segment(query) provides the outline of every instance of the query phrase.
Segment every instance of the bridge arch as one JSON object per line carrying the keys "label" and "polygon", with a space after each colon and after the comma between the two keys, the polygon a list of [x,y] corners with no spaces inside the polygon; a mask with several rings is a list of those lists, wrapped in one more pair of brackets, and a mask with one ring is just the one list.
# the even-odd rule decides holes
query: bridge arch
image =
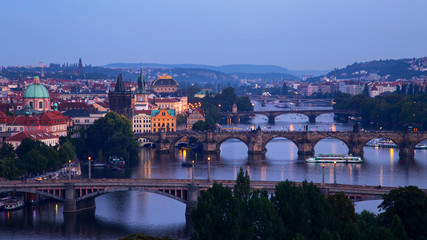
{"label": "bridge arch", "polygon": [[104,189],[97,191],[81,196],[77,198],[76,197],[76,202],[91,199],[93,199],[99,196],[109,193],[117,192],[130,191],[140,191],[153,193],[168,197],[175,200],[179,201],[185,204],[187,204],[187,190],[183,189],[174,189],[175,192],[180,191],[182,191],[182,198],[179,196],[173,195],[169,193],[161,191],[155,189],[140,187],[118,187],[114,188],[110,188]]}
{"label": "bridge arch", "polygon": [[[325,141],[338,140],[347,148],[347,152],[346,153],[350,153],[351,143],[349,143],[347,139],[342,138],[338,136],[328,136],[326,137],[320,138],[313,141],[313,146],[315,154],[316,152],[316,147],[320,142]],[[332,149],[332,152],[327,152],[330,153],[339,153],[339,151],[337,152],[338,149]],[[343,151],[345,152],[345,150]]]}
{"label": "bridge arch", "polygon": [[[290,113],[285,112],[283,113],[281,113],[276,116],[275,115],[275,119],[276,121],[278,117],[288,115],[293,115],[297,116],[297,117],[301,115],[307,118],[307,120],[303,120],[300,122],[306,122],[310,120],[310,117],[306,114],[301,113],[289,112]],[[297,121],[293,121],[291,122],[295,122]]]}
{"label": "bridge arch", "polygon": [[195,140],[199,143],[202,143],[203,141],[204,140],[195,135],[189,134],[187,135],[183,134],[181,135],[180,135],[170,141],[170,149],[173,150],[178,142],[184,138],[185,140],[185,138],[189,139],[186,141],[190,141],[191,139]]}
{"label": "bridge arch", "polygon": [[[285,137],[287,136],[282,136],[278,135],[280,136],[273,136],[268,138],[263,141],[263,149],[267,149],[267,154],[278,150],[275,148],[274,147],[269,149],[268,146],[270,144],[276,144],[274,145],[280,144],[280,151],[284,150],[283,149],[282,147],[285,145],[286,147],[286,144],[289,145],[290,150],[292,149],[296,151],[290,151],[290,153],[293,153],[294,152],[296,156],[292,156],[291,154],[291,158],[293,157],[297,157],[298,150],[298,146],[292,139]],[[282,141],[284,142],[277,143],[274,141]],[[283,159],[283,157],[280,157],[280,159]],[[281,156],[280,153],[279,156]]]}
{"label": "bridge arch", "polygon": [[14,192],[25,193],[30,193],[35,194],[46,197],[63,202],[65,201],[65,199],[61,197],[54,194],[42,191],[29,189],[2,189],[1,191],[0,189],[0,193]]}
{"label": "bridge arch", "polygon": [[244,143],[249,150],[249,144],[247,138],[248,137],[238,136],[240,135],[233,136],[235,135],[229,135],[231,136],[224,137],[218,140],[216,148],[217,152],[220,152],[221,150],[221,146],[225,141],[234,139],[237,140],[238,140]]}

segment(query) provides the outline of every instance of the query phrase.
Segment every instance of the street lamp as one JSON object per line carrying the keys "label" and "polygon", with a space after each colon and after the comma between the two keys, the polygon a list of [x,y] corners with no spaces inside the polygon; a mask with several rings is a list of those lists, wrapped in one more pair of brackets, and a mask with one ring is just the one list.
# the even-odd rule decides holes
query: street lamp
{"label": "street lamp", "polygon": [[336,161],[334,161],[334,184],[336,184]]}
{"label": "street lamp", "polygon": [[325,166],[326,165],[322,164],[322,186],[325,187],[325,175],[324,170]]}
{"label": "street lamp", "polygon": [[88,157],[89,171],[88,178],[91,179],[91,157],[90,156]]}
{"label": "street lamp", "polygon": [[192,182],[194,185],[194,168],[195,170],[194,163],[194,159],[192,162]]}
{"label": "street lamp", "polygon": [[69,180],[71,183],[71,160],[69,160],[68,169]]}
{"label": "street lamp", "polygon": [[208,181],[210,182],[211,181],[210,172],[210,157],[208,157],[207,161],[208,159]]}

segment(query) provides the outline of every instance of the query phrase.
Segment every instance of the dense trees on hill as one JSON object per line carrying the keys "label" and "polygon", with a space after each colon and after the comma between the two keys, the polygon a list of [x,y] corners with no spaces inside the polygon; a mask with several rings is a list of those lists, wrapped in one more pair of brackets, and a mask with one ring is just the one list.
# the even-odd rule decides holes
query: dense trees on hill
{"label": "dense trees on hill", "polygon": [[393,94],[378,96],[374,98],[370,98],[362,94],[354,96],[340,93],[335,98],[335,102],[334,109],[340,109],[357,110],[362,118],[364,122],[373,122],[380,128],[405,130],[409,125],[420,130],[427,130],[427,95],[407,95]]}
{"label": "dense trees on hill", "polygon": [[384,202],[379,206],[386,211],[378,216],[365,211],[356,215],[353,203],[342,193],[333,196],[325,197],[321,190],[312,183],[304,182],[300,185],[287,181],[279,183],[276,187],[276,191],[270,196],[264,191],[251,191],[249,176],[240,169],[234,190],[216,183],[209,189],[203,192],[199,198],[197,207],[193,209],[191,214],[195,231],[191,239],[317,239],[321,240],[334,239],[425,239],[427,222],[427,199],[425,193],[413,186],[392,190],[389,194],[384,196]]}

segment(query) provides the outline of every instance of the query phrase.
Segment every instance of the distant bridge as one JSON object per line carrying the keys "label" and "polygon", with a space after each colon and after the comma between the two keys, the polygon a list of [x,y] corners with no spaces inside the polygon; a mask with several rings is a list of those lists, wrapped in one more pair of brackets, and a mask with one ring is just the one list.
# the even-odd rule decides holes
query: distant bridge
{"label": "distant bridge", "polygon": [[419,143],[427,138],[427,132],[419,132],[415,133],[378,131],[374,132],[343,132],[321,131],[312,132],[310,131],[305,132],[283,131],[265,131],[258,130],[254,131],[218,132],[207,131],[207,132],[190,131],[170,132],[144,133],[135,133],[135,139],[144,138],[155,144],[157,152],[173,152],[176,144],[183,138],[192,138],[199,142],[203,145],[203,151],[207,153],[218,153],[223,142],[229,139],[237,139],[242,141],[248,148],[248,153],[251,154],[265,153],[267,144],[274,138],[286,138],[295,144],[298,149],[298,155],[309,156],[314,155],[314,147],[321,139],[332,138],[339,139],[347,145],[350,154],[357,156],[363,156],[364,152],[363,147],[371,140],[377,138],[386,138],[391,140],[399,147],[399,154],[401,158],[406,158],[413,159],[415,146]]}
{"label": "distant bridge", "polygon": [[269,102],[279,101],[282,102],[288,102],[293,103],[297,106],[298,106],[302,103],[326,103],[333,104],[333,99],[315,98],[303,98],[299,97],[279,96],[272,96],[254,95],[249,96],[249,97],[251,101],[255,101],[260,102],[264,107]]}
{"label": "distant bridge", "polygon": [[[213,181],[204,180],[178,179],[89,179],[91,180],[45,180],[40,182],[34,181],[27,182],[17,181],[0,181],[0,193],[5,192],[12,192],[31,193],[57,200],[64,203],[63,213],[72,213],[95,208],[95,198],[108,193],[123,191],[144,191],[159,194],[168,197],[186,204],[186,214],[190,214],[191,209],[197,205],[197,199],[201,191],[206,190],[213,185]],[[315,184],[327,195],[333,195],[340,192],[344,192],[348,198],[354,201],[359,201],[381,199],[383,195],[389,193],[394,187],[382,187],[351,185],[331,184],[320,185],[322,184]],[[275,187],[280,181],[250,181],[251,189],[262,189],[271,193],[275,191]],[[233,188],[236,183],[235,180],[214,180],[218,183]],[[422,191],[427,193],[427,189]]]}
{"label": "distant bridge", "polygon": [[221,116],[226,117],[229,124],[234,123],[238,123],[241,116],[249,116],[262,115],[267,116],[269,124],[274,124],[277,116],[288,114],[299,114],[306,115],[309,119],[309,123],[315,123],[317,117],[323,114],[327,114],[331,113],[338,114],[355,115],[359,114],[355,111],[343,110],[325,109],[327,110],[308,110],[292,109],[287,110],[277,111],[263,111],[241,112],[234,113],[230,112],[220,112]]}

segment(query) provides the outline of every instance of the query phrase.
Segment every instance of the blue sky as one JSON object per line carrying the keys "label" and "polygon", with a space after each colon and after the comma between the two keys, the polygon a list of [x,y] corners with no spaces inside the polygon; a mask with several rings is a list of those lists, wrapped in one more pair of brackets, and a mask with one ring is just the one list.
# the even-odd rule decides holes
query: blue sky
{"label": "blue sky", "polygon": [[427,1],[423,0],[400,1],[392,0],[267,0],[260,1],[220,0],[155,0],[151,1],[139,0],[72,0],[67,1],[47,0],[0,0],[0,65],[36,65],[41,61],[45,63],[75,63],[81,56],[84,64],[102,65],[115,62],[136,62],[185,63],[219,65],[228,64],[269,64],[282,66],[291,69],[311,69],[326,70],[357,62],[379,59],[422,57],[427,56]]}

